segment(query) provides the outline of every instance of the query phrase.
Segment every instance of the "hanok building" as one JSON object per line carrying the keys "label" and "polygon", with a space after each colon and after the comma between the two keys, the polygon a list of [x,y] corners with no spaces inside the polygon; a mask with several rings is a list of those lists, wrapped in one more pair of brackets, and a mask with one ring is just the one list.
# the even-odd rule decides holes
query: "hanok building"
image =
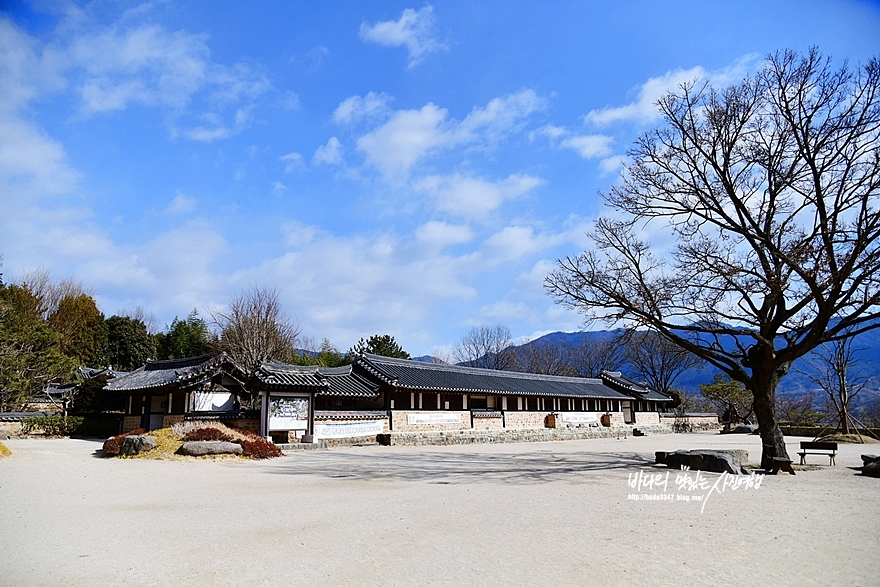
{"label": "hanok building", "polygon": [[621,404],[624,422],[628,424],[650,424],[659,423],[659,414],[668,412],[673,400],[669,396],[651,389],[646,386],[626,377],[620,372],[603,371],[600,375],[601,380],[609,387],[630,397]]}
{"label": "hanok building", "polygon": [[218,353],[182,359],[151,361],[142,367],[109,380],[103,389],[107,392],[125,397],[127,405],[121,431],[125,432],[138,428],[149,430],[168,427],[189,417],[194,419],[227,420],[240,427],[256,429],[259,421],[259,410],[241,410],[240,398],[245,395],[245,374],[225,353]]}
{"label": "hanok building", "polygon": [[[250,428],[280,443],[414,431],[480,430],[659,423],[658,411],[665,411],[672,399],[624,378],[620,373],[604,373],[601,379],[563,377],[436,364],[365,354],[351,365],[343,367],[296,366],[278,362],[266,362],[255,373],[247,374],[224,353],[180,360],[151,362],[139,369],[111,380],[105,388],[110,393],[125,394],[129,400],[122,431],[141,427],[151,430],[185,420],[225,420],[232,425]],[[241,410],[243,399],[257,398],[258,410]]]}

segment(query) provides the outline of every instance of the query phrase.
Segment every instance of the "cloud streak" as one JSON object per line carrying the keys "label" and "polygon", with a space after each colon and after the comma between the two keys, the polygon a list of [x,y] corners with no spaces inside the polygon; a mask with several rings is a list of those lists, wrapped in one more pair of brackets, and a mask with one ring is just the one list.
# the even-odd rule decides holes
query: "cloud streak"
{"label": "cloud streak", "polygon": [[363,22],[360,27],[359,35],[362,40],[385,46],[396,47],[406,47],[408,54],[408,68],[412,69],[422,61],[426,55],[440,50],[444,50],[448,47],[438,39],[435,29],[435,23],[433,6],[427,5],[419,10],[405,9],[398,20],[380,21],[372,25]]}

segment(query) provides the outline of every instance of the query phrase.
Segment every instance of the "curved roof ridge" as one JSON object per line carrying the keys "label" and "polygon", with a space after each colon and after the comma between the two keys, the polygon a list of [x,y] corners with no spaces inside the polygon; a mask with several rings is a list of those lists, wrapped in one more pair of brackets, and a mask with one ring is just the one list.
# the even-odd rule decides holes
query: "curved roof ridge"
{"label": "curved roof ridge", "polygon": [[449,364],[430,363],[405,359],[400,359],[365,353],[364,357],[371,362],[386,363],[404,366],[417,369],[474,374],[493,377],[511,377],[532,380],[551,380],[575,382],[583,382],[602,383],[601,378],[589,378],[543,374],[515,371],[498,370]]}

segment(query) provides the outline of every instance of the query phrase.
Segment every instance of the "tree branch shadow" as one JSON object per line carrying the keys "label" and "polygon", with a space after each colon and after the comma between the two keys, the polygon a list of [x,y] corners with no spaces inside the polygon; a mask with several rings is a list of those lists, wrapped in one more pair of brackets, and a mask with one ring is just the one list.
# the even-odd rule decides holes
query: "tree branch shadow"
{"label": "tree branch shadow", "polygon": [[307,455],[314,458],[290,458],[271,468],[270,473],[297,476],[315,476],[330,479],[373,481],[388,481],[449,484],[483,483],[489,481],[527,484],[566,481],[584,482],[583,473],[630,469],[654,465],[653,461],[637,453],[609,452],[557,455],[545,452],[526,454],[488,454],[484,453],[448,454],[431,452],[427,453],[363,454]]}

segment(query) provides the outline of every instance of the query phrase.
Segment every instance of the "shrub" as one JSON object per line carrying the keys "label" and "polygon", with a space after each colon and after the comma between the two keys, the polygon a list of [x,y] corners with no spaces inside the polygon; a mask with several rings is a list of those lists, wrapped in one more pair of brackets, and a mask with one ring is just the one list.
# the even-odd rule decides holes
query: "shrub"
{"label": "shrub", "polygon": [[215,427],[208,427],[204,428],[200,428],[187,432],[182,439],[186,442],[195,441],[212,441],[235,442],[235,440],[233,436]]}
{"label": "shrub", "polygon": [[82,425],[84,419],[81,417],[69,416],[65,419],[59,415],[51,415],[49,416],[42,416],[22,418],[21,423],[21,433],[25,435],[32,434],[39,431],[48,436],[64,436],[68,435]]}
{"label": "shrub", "polygon": [[126,436],[135,435],[140,435],[145,433],[143,427],[135,430],[118,435],[111,438],[104,442],[103,447],[103,452],[104,456],[111,457],[118,456],[120,453],[122,445]]}
{"label": "shrub", "polygon": [[281,450],[274,444],[268,441],[254,432],[246,429],[223,427],[217,427],[213,425],[190,430],[183,437],[184,441],[218,441],[233,442],[242,446],[243,452],[242,456],[255,459],[263,459],[283,456]]}
{"label": "shrub", "polygon": [[256,459],[264,459],[284,456],[282,452],[276,445],[257,435],[254,440],[243,440],[237,441],[243,448],[243,456]]}

